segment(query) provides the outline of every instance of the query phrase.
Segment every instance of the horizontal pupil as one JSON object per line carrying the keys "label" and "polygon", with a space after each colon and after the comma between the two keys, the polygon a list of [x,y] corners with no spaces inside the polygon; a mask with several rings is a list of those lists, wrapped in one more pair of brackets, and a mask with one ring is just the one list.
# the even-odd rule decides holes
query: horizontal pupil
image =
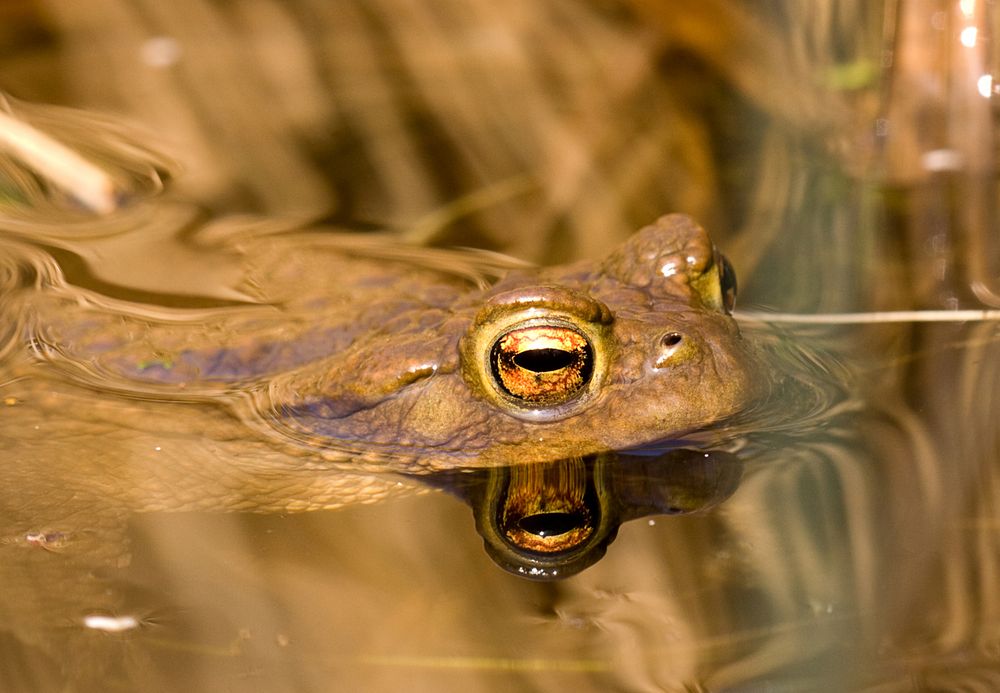
{"label": "horizontal pupil", "polygon": [[543,537],[557,536],[586,525],[586,519],[581,512],[549,512],[530,515],[522,518],[516,523],[519,528],[536,536]]}
{"label": "horizontal pupil", "polygon": [[570,366],[575,360],[573,353],[560,349],[550,348],[527,349],[513,356],[513,362],[519,367],[537,373],[556,371]]}

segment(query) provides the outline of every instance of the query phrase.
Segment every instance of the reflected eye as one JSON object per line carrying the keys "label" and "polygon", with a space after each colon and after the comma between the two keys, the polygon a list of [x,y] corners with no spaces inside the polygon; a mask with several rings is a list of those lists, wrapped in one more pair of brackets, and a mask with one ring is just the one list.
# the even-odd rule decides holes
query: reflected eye
{"label": "reflected eye", "polygon": [[543,512],[521,518],[517,523],[517,528],[541,538],[563,535],[573,530],[587,525],[587,519],[581,511],[574,512]]}
{"label": "reflected eye", "polygon": [[500,389],[512,397],[530,404],[549,405],[567,401],[583,390],[592,376],[594,356],[591,345],[585,336],[571,327],[562,325],[533,325],[513,329],[500,336],[493,345],[490,355],[491,374]]}
{"label": "reflected eye", "polygon": [[558,553],[575,548],[585,541],[594,531],[590,516],[585,507],[580,507],[562,512],[541,512],[518,519],[505,532],[508,539],[516,546],[522,549],[539,553]]}
{"label": "reflected eye", "polygon": [[563,460],[553,464],[520,466],[509,470],[509,483],[500,497],[498,525],[506,540],[512,548],[537,554],[553,555],[576,549],[585,543],[594,531],[601,514],[600,505],[585,463],[581,460]]}

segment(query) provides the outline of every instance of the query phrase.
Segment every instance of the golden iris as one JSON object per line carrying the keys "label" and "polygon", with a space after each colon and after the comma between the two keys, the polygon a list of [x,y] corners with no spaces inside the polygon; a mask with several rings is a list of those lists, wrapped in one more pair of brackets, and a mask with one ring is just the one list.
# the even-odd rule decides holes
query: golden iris
{"label": "golden iris", "polygon": [[573,328],[562,325],[530,325],[513,329],[500,336],[493,345],[490,357],[492,373],[499,387],[510,396],[530,404],[549,405],[567,401],[583,389],[592,376],[594,359],[592,348],[586,337]]}

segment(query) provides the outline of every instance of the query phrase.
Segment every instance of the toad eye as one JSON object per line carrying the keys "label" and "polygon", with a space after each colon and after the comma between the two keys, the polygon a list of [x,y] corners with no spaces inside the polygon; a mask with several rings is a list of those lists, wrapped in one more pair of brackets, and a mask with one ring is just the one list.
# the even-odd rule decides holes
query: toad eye
{"label": "toad eye", "polygon": [[568,401],[584,390],[593,375],[594,361],[593,349],[589,341],[582,333],[571,327],[563,325],[531,325],[512,329],[504,333],[494,342],[490,354],[490,370],[495,383],[500,390],[511,397],[531,405],[552,405]]}

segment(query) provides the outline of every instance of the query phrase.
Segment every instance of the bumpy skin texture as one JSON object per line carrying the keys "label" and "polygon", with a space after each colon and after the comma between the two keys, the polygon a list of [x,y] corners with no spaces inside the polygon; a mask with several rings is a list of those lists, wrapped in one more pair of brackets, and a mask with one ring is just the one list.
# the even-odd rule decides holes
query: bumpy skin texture
{"label": "bumpy skin texture", "polygon": [[[720,260],[704,230],[685,216],[672,214],[643,229],[604,261],[529,270],[495,256],[395,247],[382,242],[328,234],[254,234],[227,240],[216,253],[243,273],[225,296],[245,296],[245,302],[200,309],[157,308],[70,286],[46,251],[8,241],[0,267],[0,311],[5,318],[0,345],[0,438],[4,487],[19,491],[0,495],[7,534],[0,545],[17,546],[32,532],[61,532],[119,522],[127,511],[190,510],[281,512],[334,508],[349,503],[372,502],[414,488],[413,477],[434,470],[554,461],[677,438],[745,410],[768,384],[756,354],[725,310]],[[591,350],[583,386],[562,400],[527,406],[496,386],[490,352],[504,332],[523,325],[572,330]]]}
{"label": "bumpy skin texture", "polygon": [[[247,268],[241,289],[268,305],[217,310],[199,321],[184,313],[155,318],[137,314],[126,305],[99,303],[85,309],[57,294],[35,296],[27,309],[35,349],[76,380],[136,396],[181,400],[181,404],[158,403],[156,417],[185,418],[183,400],[223,402],[259,434],[260,446],[291,457],[276,468],[288,470],[323,463],[406,471],[535,462],[637,446],[709,426],[743,410],[759,391],[757,359],[724,307],[719,258],[705,231],[684,215],[670,215],[645,228],[602,262],[510,271],[491,286],[481,287],[455,270],[463,261],[434,250],[396,259],[380,246],[316,240],[256,239],[238,247]],[[593,351],[593,372],[584,390],[563,403],[527,407],[496,388],[487,353],[500,334],[513,325],[553,321],[587,335]],[[222,449],[207,458],[224,476],[233,459]],[[226,425],[195,423],[193,430],[212,440]]]}
{"label": "bumpy skin texture", "polygon": [[[757,393],[754,355],[725,311],[720,287],[718,258],[705,232],[687,217],[674,214],[646,227],[603,262],[512,272],[487,290],[456,293],[449,305],[398,312],[390,330],[364,334],[349,347],[323,363],[274,381],[280,424],[316,441],[365,441],[384,450],[419,451],[425,466],[505,464],[531,462],[629,447],[683,434],[719,421],[743,409]],[[485,354],[495,337],[507,325],[540,317],[556,317],[592,336],[597,371],[585,396],[564,406],[525,410],[496,395]]]}

